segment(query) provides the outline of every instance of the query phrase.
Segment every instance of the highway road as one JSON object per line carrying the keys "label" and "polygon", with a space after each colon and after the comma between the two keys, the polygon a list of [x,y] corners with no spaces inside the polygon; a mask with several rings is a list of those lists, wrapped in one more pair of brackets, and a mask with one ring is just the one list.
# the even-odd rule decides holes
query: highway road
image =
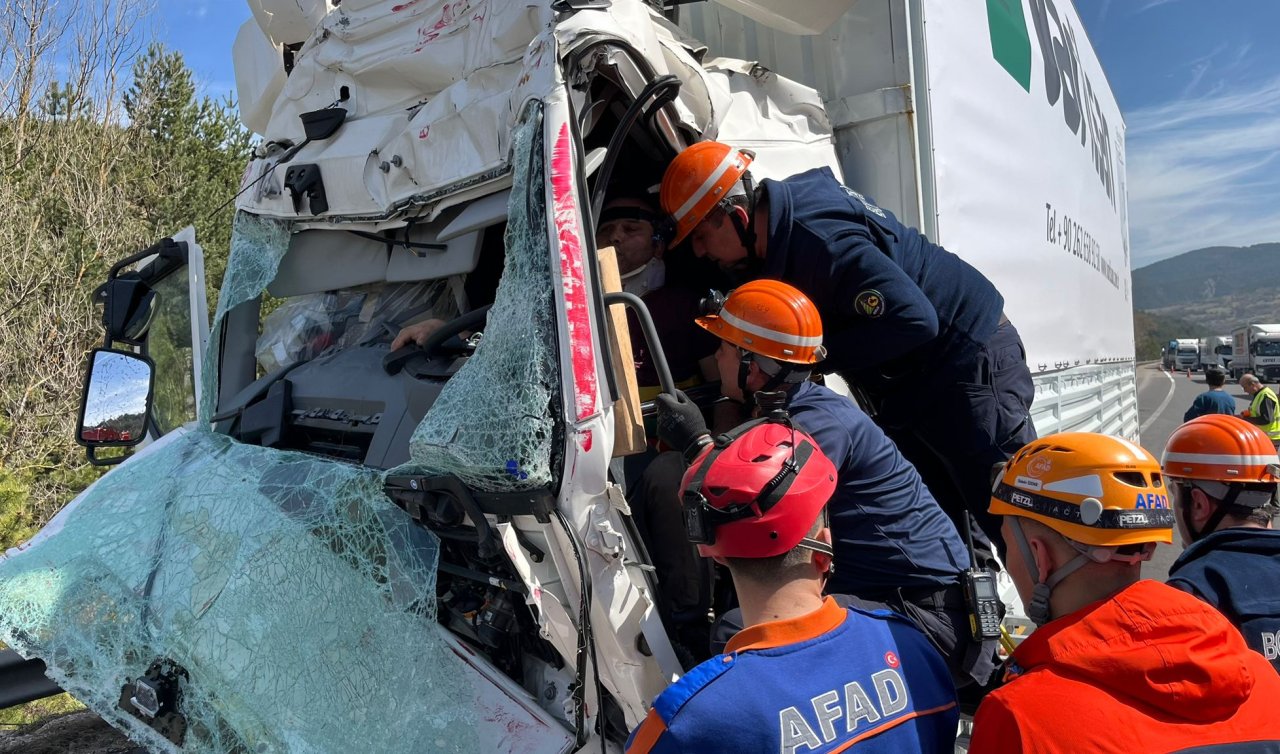
{"label": "highway road", "polygon": [[[1189,378],[1185,372],[1172,373],[1162,370],[1158,362],[1139,364],[1137,368],[1137,387],[1139,410],[1141,444],[1159,460],[1168,436],[1182,423],[1184,413],[1197,395],[1207,389],[1202,373],[1192,372]],[[1150,562],[1144,565],[1144,576],[1164,581],[1171,564],[1184,547],[1175,532],[1174,546],[1160,546]],[[1245,393],[1236,385],[1228,382],[1227,392],[1236,398],[1238,411],[1247,408],[1249,402]]]}

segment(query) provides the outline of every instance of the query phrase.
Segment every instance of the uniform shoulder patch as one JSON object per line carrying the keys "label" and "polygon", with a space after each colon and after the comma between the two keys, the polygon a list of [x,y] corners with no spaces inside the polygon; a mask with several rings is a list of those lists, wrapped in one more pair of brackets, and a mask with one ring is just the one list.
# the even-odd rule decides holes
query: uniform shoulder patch
{"label": "uniform shoulder patch", "polygon": [[865,317],[872,318],[879,318],[884,312],[886,307],[884,298],[879,291],[872,289],[867,289],[858,293],[855,299],[855,309],[857,313]]}

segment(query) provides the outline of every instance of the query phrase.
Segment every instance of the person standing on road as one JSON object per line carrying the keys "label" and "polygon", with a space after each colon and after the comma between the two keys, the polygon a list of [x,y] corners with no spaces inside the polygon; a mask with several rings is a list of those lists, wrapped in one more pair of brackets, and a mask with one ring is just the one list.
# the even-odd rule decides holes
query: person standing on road
{"label": "person standing on road", "polygon": [[1252,398],[1249,409],[1239,415],[1250,423],[1256,425],[1267,434],[1273,445],[1280,446],[1280,400],[1272,389],[1264,385],[1255,375],[1247,373],[1240,378],[1239,384]]}
{"label": "person standing on road", "polygon": [[958,256],[937,245],[859,193],[842,185],[828,168],[810,170],[783,180],[764,180],[756,187],[748,170],[755,155],[712,140],[686,147],[666,168],[659,199],[677,227],[674,242],[689,238],[694,252],[747,279],[765,277],[782,280],[802,290],[816,305],[828,330],[828,364],[866,395],[877,420],[917,470],[961,531],[967,511],[982,527],[973,533],[982,542],[999,540],[999,519],[986,513],[990,468],[1036,436],[1028,409],[1035,394],[1021,338],[1003,312],[1004,300],[991,281]]}
{"label": "person standing on road", "polygon": [[748,626],[731,639],[724,652],[697,666],[658,696],[648,714],[626,743],[627,754],[828,752],[952,754],[959,715],[953,687],[943,660],[914,626],[893,612],[842,607],[821,592],[832,561],[830,530],[826,527],[824,507],[837,487],[836,469],[813,440],[783,418],[747,424],[704,446],[684,476],[680,493],[689,523],[688,532],[704,557],[713,558],[729,569]]}
{"label": "person standing on road", "polygon": [[1226,393],[1224,389],[1226,374],[1222,368],[1214,366],[1205,369],[1205,380],[1208,390],[1197,396],[1190,407],[1184,414],[1183,421],[1185,422],[1200,416],[1211,414],[1222,414],[1235,415],[1237,411],[1234,397]]}
{"label": "person standing on road", "polygon": [[975,716],[970,754],[1068,753],[1112,754],[1185,751],[1271,752],[1280,744],[1280,678],[1217,610],[1190,595],[1159,582],[1140,579],[1140,563],[1151,558],[1157,543],[1172,543],[1173,513],[1169,510],[1159,464],[1147,451],[1121,438],[1091,433],[1065,433],[1042,437],[1012,456],[992,489],[991,512],[1004,517],[1003,530],[1009,550],[1008,571],[1037,628],[1013,651],[1005,685],[985,696]]}
{"label": "person standing on road", "polygon": [[1280,582],[1280,532],[1272,529],[1272,521],[1280,510],[1276,498],[1280,472],[1280,461],[1268,437],[1261,430],[1237,417],[1212,415],[1189,421],[1173,432],[1165,448],[1161,464],[1170,487],[1179,533],[1188,545],[1170,568],[1168,584],[1202,599],[1220,610],[1243,634],[1247,644],[1280,670],[1280,589],[1275,588]]}

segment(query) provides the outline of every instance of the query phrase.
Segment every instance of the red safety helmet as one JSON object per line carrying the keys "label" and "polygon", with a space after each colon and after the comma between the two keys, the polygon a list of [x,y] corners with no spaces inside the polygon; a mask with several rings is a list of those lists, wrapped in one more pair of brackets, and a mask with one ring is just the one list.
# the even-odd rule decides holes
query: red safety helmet
{"label": "red safety helmet", "polygon": [[700,327],[744,350],[780,361],[794,364],[811,365],[824,358],[822,321],[817,309],[804,293],[790,285],[776,280],[761,279],[749,282],[731,291],[718,312],[700,317],[695,321]]}
{"label": "red safety helmet", "polygon": [[713,141],[703,141],[692,145],[681,151],[666,169],[661,183],[660,200],[663,210],[669,214],[675,225],[675,234],[672,244],[678,244],[722,201],[732,195],[734,186],[747,171],[755,156],[751,151],[736,149],[724,143]]}
{"label": "red safety helmet", "polygon": [[784,422],[762,419],[719,437],[702,451],[682,477],[681,496],[689,539],[697,544],[703,557],[764,558],[781,555],[800,545],[830,555],[830,546],[806,537],[836,488],[836,469],[810,436]]}

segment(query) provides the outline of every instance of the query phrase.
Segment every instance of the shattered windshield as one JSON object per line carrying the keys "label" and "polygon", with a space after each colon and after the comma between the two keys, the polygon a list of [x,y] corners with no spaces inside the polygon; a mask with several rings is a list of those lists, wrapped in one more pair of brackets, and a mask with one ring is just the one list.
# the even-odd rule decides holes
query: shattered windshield
{"label": "shattered windshield", "polygon": [[[25,656],[42,657],[52,679],[105,718],[154,750],[201,752],[441,752],[566,750],[572,738],[511,681],[496,682],[474,650],[462,650],[437,619],[437,576],[443,569],[440,540],[385,497],[383,471],[316,455],[250,445],[211,431],[207,422],[172,432],[89,488],[28,544],[0,560],[0,638]],[[413,436],[413,467],[455,476],[480,489],[522,489],[550,485],[558,399],[543,182],[540,108],[532,107],[516,133],[516,177],[503,274],[479,349],[450,381]],[[229,311],[260,296],[277,273],[292,231],[291,222],[240,214],[236,219],[230,259],[210,342],[221,343]],[[342,337],[366,338],[381,287],[319,302],[332,336],[335,313],[345,312]],[[212,417],[217,386],[217,347],[206,361],[202,419]],[[406,293],[429,300],[441,287],[428,282]],[[484,609],[450,604],[463,619]],[[444,597],[458,603],[461,589],[449,587]],[[500,642],[491,626],[479,635]]]}
{"label": "shattered windshield", "polygon": [[173,662],[188,675],[178,709],[185,723],[184,750],[204,752],[329,751],[407,751],[406,741],[450,741],[447,751],[468,751],[469,679],[434,629],[436,537],[415,525],[383,497],[380,475],[361,467],[244,445],[208,431],[179,432],[154,452],[105,476],[63,520],[58,533],[0,564],[0,612],[5,618],[4,640],[21,651],[45,658],[51,677],[81,701],[140,739],[159,744],[159,733],[119,705],[122,688],[160,660]]}

